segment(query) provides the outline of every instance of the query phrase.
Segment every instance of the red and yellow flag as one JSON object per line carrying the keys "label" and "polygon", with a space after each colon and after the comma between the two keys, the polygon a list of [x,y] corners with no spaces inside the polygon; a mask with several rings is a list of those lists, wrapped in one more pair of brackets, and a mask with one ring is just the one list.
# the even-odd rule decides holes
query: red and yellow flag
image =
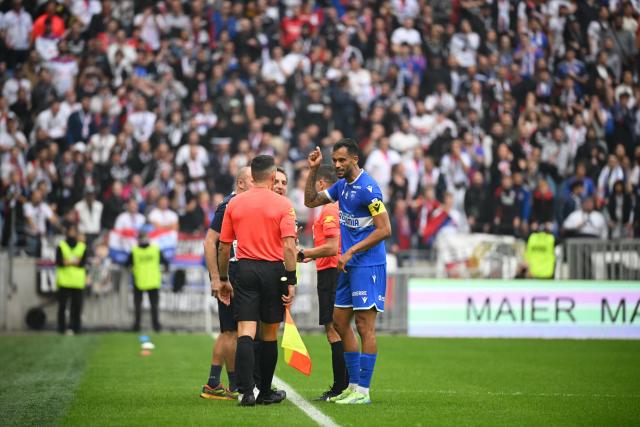
{"label": "red and yellow flag", "polygon": [[285,324],[282,342],[281,346],[284,350],[284,358],[286,363],[290,366],[296,369],[305,375],[309,376],[311,372],[312,364],[310,356],[293,320],[290,313],[289,307],[286,307],[286,313]]}

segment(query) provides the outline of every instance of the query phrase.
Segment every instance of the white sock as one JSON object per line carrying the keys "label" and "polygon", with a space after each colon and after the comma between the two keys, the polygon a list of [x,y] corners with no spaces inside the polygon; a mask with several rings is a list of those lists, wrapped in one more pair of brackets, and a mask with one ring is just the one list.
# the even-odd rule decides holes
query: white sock
{"label": "white sock", "polygon": [[357,386],[357,392],[358,392],[366,396],[370,395],[369,394],[369,388],[364,387],[360,386]]}
{"label": "white sock", "polygon": [[356,383],[349,383],[348,388],[353,391],[357,391],[358,389],[358,384]]}

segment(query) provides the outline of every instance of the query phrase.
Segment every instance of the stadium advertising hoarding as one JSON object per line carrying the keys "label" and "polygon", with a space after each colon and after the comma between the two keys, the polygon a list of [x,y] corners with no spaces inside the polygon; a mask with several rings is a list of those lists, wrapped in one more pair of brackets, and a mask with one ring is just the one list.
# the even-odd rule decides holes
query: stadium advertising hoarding
{"label": "stadium advertising hoarding", "polygon": [[408,331],[410,336],[434,337],[585,338],[611,338],[640,339],[640,283],[619,281],[613,282],[583,281],[493,280],[458,280],[413,278],[409,282],[409,308]]}

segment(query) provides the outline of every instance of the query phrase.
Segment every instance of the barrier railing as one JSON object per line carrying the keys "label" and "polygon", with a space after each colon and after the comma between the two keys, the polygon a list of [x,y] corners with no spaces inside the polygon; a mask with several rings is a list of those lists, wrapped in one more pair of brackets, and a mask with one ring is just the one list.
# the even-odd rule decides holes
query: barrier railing
{"label": "barrier railing", "polygon": [[578,280],[640,280],[640,239],[617,239],[607,240],[577,238],[564,241],[564,260],[566,268],[562,274],[563,278]]}

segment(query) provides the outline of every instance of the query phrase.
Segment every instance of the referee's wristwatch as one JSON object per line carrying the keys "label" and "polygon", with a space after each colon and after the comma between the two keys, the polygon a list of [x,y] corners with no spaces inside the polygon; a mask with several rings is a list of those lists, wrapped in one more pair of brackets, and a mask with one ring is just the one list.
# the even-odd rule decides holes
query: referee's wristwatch
{"label": "referee's wristwatch", "polygon": [[229,280],[228,276],[220,276],[219,278],[220,282],[228,282]]}
{"label": "referee's wristwatch", "polygon": [[302,262],[306,257],[305,258],[304,250],[302,249],[300,249],[297,254],[297,260],[298,262]]}

